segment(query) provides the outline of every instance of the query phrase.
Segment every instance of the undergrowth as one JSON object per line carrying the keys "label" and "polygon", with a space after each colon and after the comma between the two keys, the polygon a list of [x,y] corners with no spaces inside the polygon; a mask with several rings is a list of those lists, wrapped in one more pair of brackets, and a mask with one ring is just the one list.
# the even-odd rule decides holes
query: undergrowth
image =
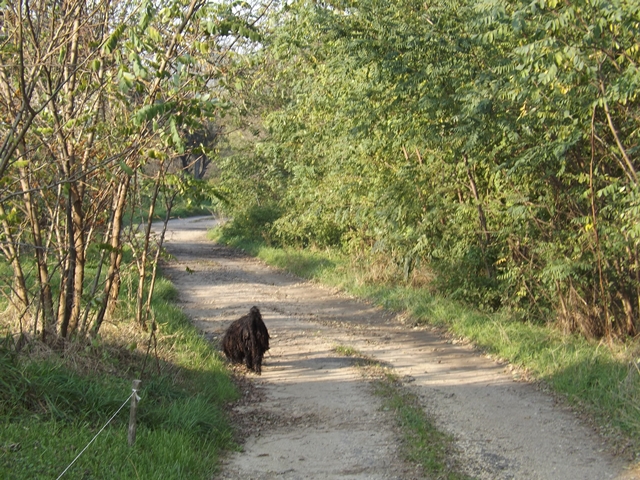
{"label": "undergrowth", "polygon": [[245,242],[241,235],[226,237],[222,227],[210,233],[210,238],[244,250],[269,264],[289,271],[301,277],[339,288],[348,293],[399,313],[411,323],[432,325],[445,329],[447,334],[466,339],[496,359],[507,361],[516,367],[514,374],[535,381],[541,381],[544,386],[565,397],[568,402],[591,416],[620,452],[629,457],[640,457],[640,346],[637,341],[607,344],[588,340],[578,335],[565,335],[551,322],[545,325],[521,320],[506,312],[488,313],[437,294],[427,280],[430,274],[424,273],[419,282],[405,281],[389,272],[393,267],[374,257],[353,257],[336,250],[319,250],[270,247],[254,240]]}
{"label": "undergrowth", "polygon": [[[24,479],[57,478],[120,407],[127,404],[63,477],[100,479],[129,478],[156,479],[211,478],[216,471],[219,454],[222,450],[234,448],[232,430],[225,412],[225,404],[237,398],[238,394],[219,355],[172,302],[176,292],[167,280],[159,279],[153,309],[157,324],[157,344],[148,350],[150,335],[132,326],[125,307],[120,313],[120,318],[104,325],[99,338],[89,343],[68,346],[63,352],[51,351],[34,341],[18,354],[13,347],[13,338],[7,335],[0,349],[0,478]],[[133,379],[142,379],[138,411],[136,444],[131,448],[127,444],[128,404]]]}

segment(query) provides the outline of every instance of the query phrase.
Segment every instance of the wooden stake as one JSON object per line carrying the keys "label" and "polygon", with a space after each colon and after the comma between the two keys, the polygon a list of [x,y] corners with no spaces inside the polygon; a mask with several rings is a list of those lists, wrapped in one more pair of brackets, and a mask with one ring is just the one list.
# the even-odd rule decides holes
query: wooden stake
{"label": "wooden stake", "polygon": [[136,421],[137,407],[139,398],[137,394],[142,380],[133,380],[132,384],[133,394],[131,398],[130,416],[128,432],[128,442],[129,446],[133,446],[135,442],[136,436]]}

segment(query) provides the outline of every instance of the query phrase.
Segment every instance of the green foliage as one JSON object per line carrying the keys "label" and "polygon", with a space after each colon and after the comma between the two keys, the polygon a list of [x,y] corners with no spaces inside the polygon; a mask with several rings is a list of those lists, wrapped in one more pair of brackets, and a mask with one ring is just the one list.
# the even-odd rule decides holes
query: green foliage
{"label": "green foliage", "polygon": [[260,240],[271,241],[271,228],[273,224],[280,216],[280,210],[277,206],[269,205],[261,206],[255,205],[243,211],[237,211],[233,218],[220,227],[219,238],[221,241],[228,242],[235,238],[251,241]]}
{"label": "green foliage", "polygon": [[503,308],[522,318],[540,322],[557,321],[567,332],[578,331],[588,337],[636,335],[639,327],[638,186],[637,176],[640,39],[637,7],[631,2],[526,2],[447,0],[385,2],[378,0],[321,3],[302,0],[293,2],[273,16],[273,31],[255,58],[253,89],[243,97],[263,116],[262,135],[256,139],[254,151],[232,166],[223,163],[221,177],[229,187],[249,177],[258,183],[242,182],[244,206],[264,202],[280,207],[280,217],[268,227],[270,237],[286,246],[338,246],[349,252],[385,252],[408,278],[417,265],[430,265],[441,293],[493,310]]}
{"label": "green foliage", "polygon": [[136,113],[133,118],[134,125],[139,126],[146,122],[150,122],[158,116],[163,115],[167,113],[172,111],[176,106],[174,102],[160,102],[150,105],[146,105],[139,109]]}

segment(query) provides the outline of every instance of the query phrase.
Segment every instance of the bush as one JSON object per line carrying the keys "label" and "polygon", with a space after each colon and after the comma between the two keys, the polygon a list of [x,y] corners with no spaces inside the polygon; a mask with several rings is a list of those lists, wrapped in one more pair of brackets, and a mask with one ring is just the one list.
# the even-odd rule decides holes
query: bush
{"label": "bush", "polygon": [[227,243],[235,238],[242,238],[246,240],[253,240],[264,241],[268,244],[273,244],[272,229],[272,225],[281,216],[281,211],[278,206],[270,205],[254,205],[242,211],[235,212],[232,219],[220,228],[221,241]]}

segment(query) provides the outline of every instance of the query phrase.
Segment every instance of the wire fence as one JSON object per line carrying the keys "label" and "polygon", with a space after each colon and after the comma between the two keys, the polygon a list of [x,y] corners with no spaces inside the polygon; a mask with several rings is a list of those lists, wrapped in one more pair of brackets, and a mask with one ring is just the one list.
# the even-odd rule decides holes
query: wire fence
{"label": "wire fence", "polygon": [[65,469],[57,478],[56,480],[60,480],[63,476],[74,464],[97,438],[102,432],[113,420],[132,398],[134,398],[136,405],[140,398],[137,393],[137,389],[133,388],[131,394],[123,403],[106,423],[102,427],[96,434]]}

